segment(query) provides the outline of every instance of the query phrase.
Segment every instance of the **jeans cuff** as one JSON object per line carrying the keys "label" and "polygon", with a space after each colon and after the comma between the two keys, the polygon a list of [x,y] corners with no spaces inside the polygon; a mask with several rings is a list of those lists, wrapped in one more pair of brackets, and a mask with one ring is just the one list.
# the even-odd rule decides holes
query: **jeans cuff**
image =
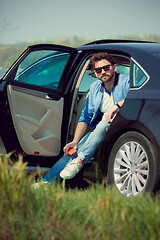
{"label": "jeans cuff", "polygon": [[84,156],[83,152],[79,152],[81,153],[78,153],[78,157],[83,161],[85,160],[85,156]]}
{"label": "jeans cuff", "polygon": [[43,181],[43,183],[47,184],[48,182],[44,177],[42,181]]}

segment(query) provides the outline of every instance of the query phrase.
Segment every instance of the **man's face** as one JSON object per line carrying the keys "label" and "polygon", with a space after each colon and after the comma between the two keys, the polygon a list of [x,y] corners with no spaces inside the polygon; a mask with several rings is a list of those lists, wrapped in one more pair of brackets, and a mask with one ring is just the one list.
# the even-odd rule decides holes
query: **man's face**
{"label": "man's face", "polygon": [[[96,77],[98,77],[101,81],[105,83],[106,82],[108,82],[113,79],[114,76],[116,71],[116,65],[114,65],[112,66],[110,62],[105,59],[102,59],[102,60],[95,62],[95,70],[94,70]],[[97,72],[96,70],[97,68]],[[103,67],[105,68],[102,68]]]}

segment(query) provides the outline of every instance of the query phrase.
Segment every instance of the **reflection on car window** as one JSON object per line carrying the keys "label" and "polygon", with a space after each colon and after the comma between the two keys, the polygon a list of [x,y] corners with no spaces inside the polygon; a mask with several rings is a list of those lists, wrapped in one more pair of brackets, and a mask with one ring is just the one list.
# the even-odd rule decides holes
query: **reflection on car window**
{"label": "reflection on car window", "polygon": [[133,86],[136,87],[140,87],[147,79],[147,77],[140,67],[138,66],[134,63],[133,64]]}
{"label": "reflection on car window", "polygon": [[20,83],[25,83],[34,85],[53,89],[57,89],[62,74],[70,55],[68,53],[64,53],[56,51],[37,51],[29,54],[19,66],[18,69],[15,79],[15,81],[22,82]]}

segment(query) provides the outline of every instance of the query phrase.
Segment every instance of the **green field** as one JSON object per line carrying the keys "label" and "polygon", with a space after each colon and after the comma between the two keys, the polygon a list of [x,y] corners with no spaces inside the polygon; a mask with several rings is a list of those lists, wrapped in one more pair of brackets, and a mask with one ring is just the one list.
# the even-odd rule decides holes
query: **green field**
{"label": "green field", "polygon": [[[122,196],[109,186],[105,187],[98,184],[92,185],[86,190],[71,189],[67,190],[63,184],[50,185],[46,190],[42,186],[36,190],[31,186],[34,181],[35,175],[27,175],[24,169],[26,165],[23,162],[21,157],[18,162],[13,164],[7,157],[2,156],[0,159],[0,239],[3,240],[53,240],[59,240],[63,239],[68,240],[80,240],[84,239],[99,240],[103,239],[116,240],[125,240],[134,239],[147,240],[160,239],[160,204],[158,196],[154,197],[149,195],[142,195],[136,198],[126,198]],[[8,166],[8,160],[12,166]]]}

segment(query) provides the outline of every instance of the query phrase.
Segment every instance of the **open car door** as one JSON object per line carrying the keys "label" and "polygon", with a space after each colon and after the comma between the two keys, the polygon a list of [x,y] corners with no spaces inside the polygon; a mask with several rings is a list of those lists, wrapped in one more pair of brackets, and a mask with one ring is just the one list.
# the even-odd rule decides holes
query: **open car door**
{"label": "open car door", "polygon": [[77,54],[77,50],[73,48],[47,44],[42,44],[29,47],[27,49],[9,71],[5,78],[7,86],[7,94],[9,106],[16,134],[23,152],[28,155],[51,156],[57,156],[61,149],[61,128],[63,116],[64,96],[64,90],[67,86],[68,82],[68,76],[72,65]]}

